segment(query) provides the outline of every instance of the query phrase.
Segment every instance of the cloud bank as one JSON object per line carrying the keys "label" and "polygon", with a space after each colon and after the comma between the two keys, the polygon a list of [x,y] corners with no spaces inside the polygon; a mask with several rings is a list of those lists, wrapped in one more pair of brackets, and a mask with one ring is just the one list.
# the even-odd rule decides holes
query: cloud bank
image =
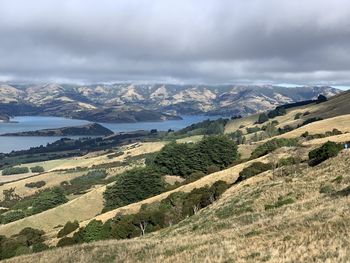
{"label": "cloud bank", "polygon": [[266,83],[327,84],[350,85],[350,2],[346,0],[298,0],[292,1],[270,0],[201,0],[98,0],[0,0],[0,80],[24,81],[99,82],[123,81],[197,83]]}

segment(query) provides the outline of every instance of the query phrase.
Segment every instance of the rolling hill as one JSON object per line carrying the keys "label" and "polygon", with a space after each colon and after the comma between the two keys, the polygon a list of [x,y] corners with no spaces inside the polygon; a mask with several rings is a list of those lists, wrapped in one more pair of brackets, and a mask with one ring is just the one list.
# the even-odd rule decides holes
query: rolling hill
{"label": "rolling hill", "polygon": [[[232,120],[225,125],[225,133],[229,136],[238,130],[247,138],[246,142],[239,145],[239,151],[242,155],[241,159],[226,168],[187,182],[186,180],[158,195],[103,213],[105,185],[95,185],[88,191],[66,203],[40,213],[0,226],[0,234],[10,236],[17,233],[24,227],[31,227],[45,230],[46,244],[53,246],[57,244],[57,233],[68,220],[78,220],[81,228],[87,227],[97,220],[104,222],[139,213],[147,205],[156,207],[170,196],[188,194],[213,185],[221,180],[230,186],[221,197],[178,223],[167,227],[153,230],[143,236],[124,240],[113,239],[64,247],[9,259],[8,262],[60,262],[64,261],[79,262],[331,262],[347,262],[350,258],[348,231],[350,224],[349,199],[350,189],[349,150],[342,150],[338,154],[316,166],[309,165],[309,152],[329,141],[343,144],[350,141],[350,117],[349,92],[344,92],[324,102],[292,107],[288,108],[284,114],[268,119],[265,123],[258,124],[259,114]],[[158,151],[169,142],[161,141],[136,146],[128,145],[120,156],[107,157],[112,153],[90,153],[90,155],[76,158],[50,161],[42,166],[50,167],[50,171],[44,179],[51,183],[50,174],[54,175],[59,169],[71,169],[75,167],[90,168],[95,164],[103,165],[140,156],[143,161],[146,154]],[[288,139],[298,139],[298,144],[288,147],[279,147],[258,158],[251,157],[251,152],[272,140]],[[241,174],[255,163],[271,165],[267,170],[260,171],[248,179],[240,180]],[[276,128],[281,128],[282,132],[268,135],[262,127],[274,121]],[[192,145],[203,137],[198,135],[188,138],[183,138],[179,141]],[[246,128],[259,127],[257,133],[262,135],[256,142]],[[18,187],[31,178],[14,182]],[[140,99],[135,90],[131,93],[135,98]],[[119,172],[108,169],[109,173],[114,174]],[[2,185],[2,190],[12,183]],[[41,165],[37,163],[25,165]],[[331,133],[335,128],[337,133]],[[153,155],[148,155],[152,161]],[[129,169],[132,163],[124,169]],[[287,125],[290,129],[284,130]],[[67,236],[72,237],[74,232]]]}

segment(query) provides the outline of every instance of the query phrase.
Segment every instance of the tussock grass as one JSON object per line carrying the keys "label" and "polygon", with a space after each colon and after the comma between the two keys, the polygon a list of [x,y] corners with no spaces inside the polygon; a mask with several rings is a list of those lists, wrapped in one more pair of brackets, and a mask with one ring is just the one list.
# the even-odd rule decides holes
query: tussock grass
{"label": "tussock grass", "polygon": [[[350,199],[346,196],[336,196],[326,195],[319,192],[321,187],[326,184],[331,184],[335,191],[341,191],[350,185],[350,152],[342,152],[338,157],[328,160],[320,165],[315,167],[302,170],[295,175],[274,176],[269,172],[255,176],[233,186],[227,190],[220,200],[179,224],[142,237],[130,240],[111,240],[57,249],[33,255],[18,257],[7,262],[190,262],[348,262],[350,258],[350,243],[349,239],[350,219]],[[265,210],[265,204],[276,204],[280,200],[286,200],[286,197],[293,199],[293,202],[281,202],[272,209]],[[341,174],[342,180],[337,179]]]}

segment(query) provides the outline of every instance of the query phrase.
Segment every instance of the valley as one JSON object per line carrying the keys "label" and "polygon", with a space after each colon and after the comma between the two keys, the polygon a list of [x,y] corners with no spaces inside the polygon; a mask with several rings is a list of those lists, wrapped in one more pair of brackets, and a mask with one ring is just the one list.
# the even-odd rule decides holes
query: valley
{"label": "valley", "polygon": [[[349,92],[344,92],[325,100],[312,102],[301,106],[284,104],[285,110],[277,108],[245,117],[229,119],[215,119],[198,122],[174,131],[116,134],[100,140],[76,141],[80,148],[80,154],[74,153],[74,147],[69,149],[73,156],[59,156],[68,150],[66,142],[61,141],[63,148],[42,160],[41,151],[52,152],[50,147],[35,149],[37,161],[22,161],[30,152],[25,151],[4,156],[2,165],[1,206],[9,208],[1,214],[2,220],[10,220],[8,216],[16,211],[20,216],[0,225],[0,234],[6,237],[22,256],[7,260],[7,262],[59,262],[63,261],[106,262],[217,262],[233,261],[241,262],[296,262],[328,259],[332,261],[345,262],[350,258],[346,233],[349,226],[349,192],[350,172],[348,168],[349,154],[343,145],[350,142],[350,123]],[[32,254],[34,247],[26,247],[20,244],[16,235],[24,228],[37,229],[45,232],[36,234],[44,251]],[[65,198],[63,202],[36,212],[36,200],[45,200],[43,193],[51,194],[58,187]],[[77,222],[78,226],[68,232],[68,221]],[[29,173],[4,175],[8,170],[13,172],[25,170]],[[22,233],[20,238],[28,238]]]}

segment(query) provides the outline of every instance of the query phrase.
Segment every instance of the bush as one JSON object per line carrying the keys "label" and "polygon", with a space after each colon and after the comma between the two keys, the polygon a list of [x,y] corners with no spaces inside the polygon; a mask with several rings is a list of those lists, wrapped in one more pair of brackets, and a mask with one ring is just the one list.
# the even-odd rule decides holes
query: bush
{"label": "bush", "polygon": [[65,237],[61,238],[58,242],[56,246],[59,247],[70,246],[76,244],[76,242],[74,238],[70,237]]}
{"label": "bush", "polygon": [[61,184],[64,188],[67,194],[78,194],[83,192],[89,189],[94,185],[101,184],[103,181],[107,176],[107,174],[105,170],[91,170],[86,174],[75,178],[70,181],[70,184],[66,183],[65,184]]}
{"label": "bush", "polygon": [[279,197],[277,201],[275,203],[271,204],[266,204],[265,206],[265,210],[275,209],[281,207],[285,205],[292,204],[296,201],[291,197]]}
{"label": "bush", "polygon": [[43,237],[44,233],[43,231],[27,227],[22,230],[17,234],[10,237],[0,236],[0,259],[4,259],[33,252],[38,252],[48,248],[43,242],[44,241]]}
{"label": "bush", "polygon": [[321,94],[320,94],[317,99],[317,100],[316,104],[323,103],[321,102],[326,102],[328,100],[327,97]]}
{"label": "bush", "polygon": [[243,144],[245,144],[246,140],[245,136],[243,136],[243,132],[239,130],[238,130],[234,132],[227,135],[238,145]]}
{"label": "bush", "polygon": [[100,240],[105,239],[103,231],[103,225],[102,221],[98,221],[94,219],[95,220],[90,221],[83,231],[83,242],[91,242]]}
{"label": "bush", "polygon": [[258,118],[258,119],[257,123],[260,124],[264,123],[264,122],[268,121],[269,118],[266,113],[261,113]]}
{"label": "bush", "polygon": [[101,221],[92,220],[86,227],[82,227],[74,234],[72,238],[66,237],[59,240],[57,246],[66,246],[86,242],[90,242],[109,238],[124,239],[137,237],[146,233],[152,232],[179,222],[195,213],[200,209],[206,207],[219,198],[222,194],[230,185],[222,181],[217,181],[210,187],[204,187],[192,190],[191,193],[177,192],[170,195],[162,201],[147,205],[142,205],[140,210],[137,214],[121,215],[116,215],[114,219],[109,220],[103,224]]}
{"label": "bush", "polygon": [[45,171],[43,167],[39,166],[34,166],[36,167],[31,167],[30,169],[32,173],[41,173]]}
{"label": "bush", "polygon": [[285,166],[294,165],[300,163],[302,160],[298,157],[294,157],[290,156],[292,157],[282,158],[278,161],[278,166]]}
{"label": "bush", "polygon": [[69,221],[68,221],[62,229],[58,232],[57,237],[60,238],[67,235],[71,233],[77,229],[79,228],[79,224],[77,220],[73,222]]}
{"label": "bush", "polygon": [[315,166],[330,158],[337,156],[338,154],[343,148],[342,144],[339,144],[334,142],[328,141],[320,147],[309,152],[309,165],[311,166]]}
{"label": "bush", "polygon": [[65,195],[63,189],[59,187],[54,187],[54,188],[43,191],[35,198],[32,204],[32,212],[33,214],[42,212],[62,204],[68,201],[68,200]]}
{"label": "bush", "polygon": [[9,211],[1,215],[0,214],[0,218],[1,224],[5,224],[16,221],[25,217],[25,213],[21,210],[11,210],[13,211]]}
{"label": "bush", "polygon": [[165,189],[165,184],[162,177],[160,173],[151,168],[136,168],[125,172],[120,175],[117,180],[113,185],[107,187],[106,191],[104,192],[105,206],[104,211],[106,211],[119,207],[143,200],[152,196],[162,193]]}
{"label": "bush", "polygon": [[253,151],[251,155],[251,159],[254,159],[265,155],[279,148],[284,147],[290,147],[297,146],[299,145],[298,141],[299,140],[295,138],[291,139],[281,138],[277,138],[279,139],[274,139],[270,140],[263,144],[259,146]]}
{"label": "bush", "polygon": [[306,125],[314,122],[323,120],[323,118],[319,117],[312,117],[314,118],[309,118],[303,122],[300,126],[304,126]]}
{"label": "bush", "polygon": [[333,188],[332,184],[326,183],[328,184],[325,184],[320,187],[320,191],[318,192],[325,194],[329,194],[333,192],[334,192],[334,186]]}
{"label": "bush", "polygon": [[261,130],[261,128],[256,126],[252,127],[247,127],[246,130],[248,134],[253,133],[255,133]]}
{"label": "bush", "polygon": [[278,116],[282,116],[286,114],[287,113],[285,108],[283,107],[276,107],[275,109],[269,112],[268,113],[268,118],[272,118],[271,119],[276,117]]}
{"label": "bush", "polygon": [[272,169],[272,165],[268,163],[256,162],[254,162],[249,166],[243,169],[239,174],[237,181],[238,182],[245,180],[256,175],[266,171]]}
{"label": "bush", "polygon": [[207,169],[207,174],[215,173],[216,172],[220,171],[220,168],[218,166],[214,165],[210,165]]}
{"label": "bush", "polygon": [[36,243],[38,244],[34,244],[32,247],[32,251],[35,253],[41,252],[45,250],[49,249],[49,246],[44,243]]}
{"label": "bush", "polygon": [[27,183],[24,185],[29,188],[39,188],[43,187],[46,183],[45,181],[39,181],[35,182]]}
{"label": "bush", "polygon": [[44,231],[36,229],[34,229],[30,227],[23,228],[16,236],[26,240],[25,241],[25,242],[27,246],[32,246],[32,245],[40,243],[44,241],[43,236],[45,234]]}
{"label": "bush", "polygon": [[6,168],[2,171],[2,175],[11,175],[18,174],[29,173],[29,171],[28,167],[8,167],[10,168]]}
{"label": "bush", "polygon": [[296,113],[295,117],[294,115],[294,120],[296,120],[300,119],[303,113],[299,112],[300,113]]}

